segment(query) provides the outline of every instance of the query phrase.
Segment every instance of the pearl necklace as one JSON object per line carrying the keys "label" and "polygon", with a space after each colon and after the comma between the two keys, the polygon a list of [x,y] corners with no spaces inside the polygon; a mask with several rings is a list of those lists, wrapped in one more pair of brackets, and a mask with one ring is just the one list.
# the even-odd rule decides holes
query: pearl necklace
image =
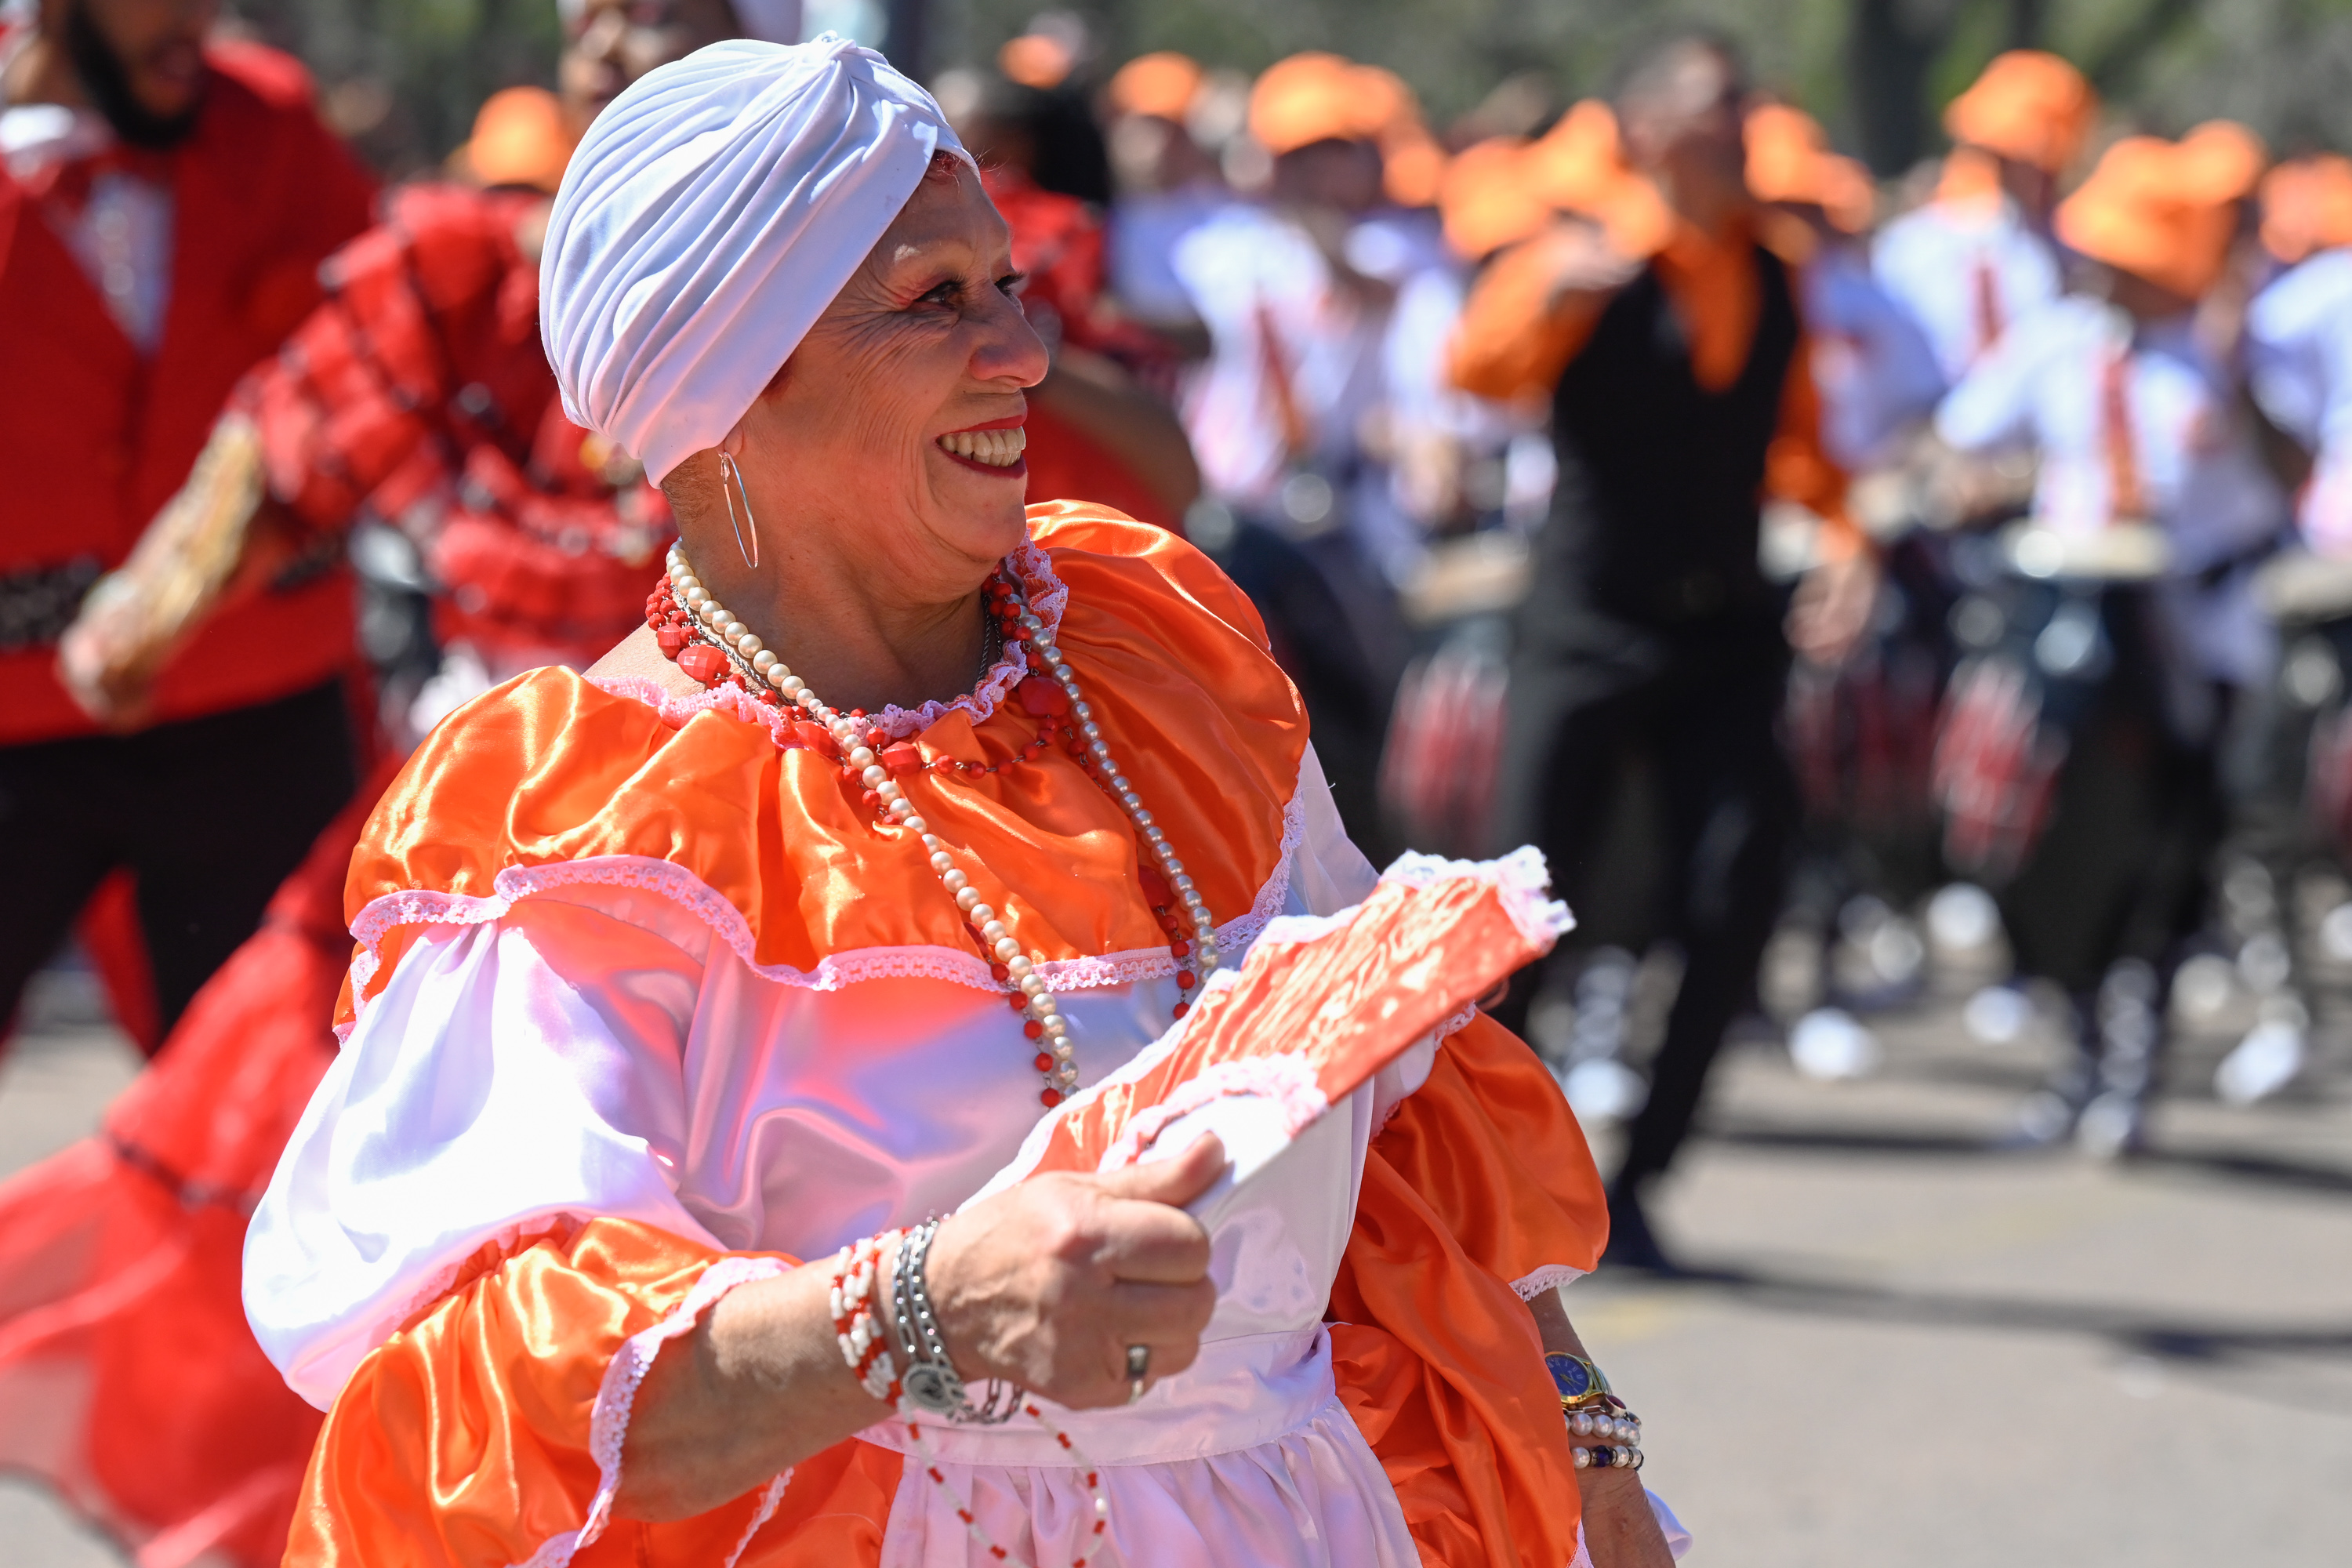
{"label": "pearl necklace", "polygon": [[[1067,1022],[1045,979],[991,906],[984,902],[883,761],[887,753],[904,772],[994,772],[972,765],[924,768],[913,746],[877,746],[882,733],[866,729],[862,709],[845,714],[825,703],[697,579],[679,543],[669,550],[666,576],[646,602],[647,621],[666,656],[707,688],[732,683],[773,708],[795,707],[806,713],[864,789],[860,798],[885,823],[913,833],[929,855],[929,865],[964,917],[1038,1051],[1034,1065],[1047,1081],[1039,1100],[1050,1110],[1076,1089],[1078,1075]],[[1067,717],[1061,731],[1074,754],[1122,808],[1159,867],[1156,879],[1148,863],[1138,868],[1180,966],[1176,983],[1188,995],[1172,1008],[1179,1020],[1189,1011],[1189,996],[1220,962],[1213,917],[1162,830],[1110,754],[1100,728],[1053,635],[1033,609],[1025,585],[1009,567],[1001,567],[987,589],[991,620],[1031,670],[1043,668],[1051,683],[1033,672],[1019,684],[1022,707],[1046,721]],[[1023,760],[1043,751],[1045,736],[1017,754]],[[1167,901],[1149,884],[1164,883]],[[1168,904],[1181,904],[1181,920]]]}

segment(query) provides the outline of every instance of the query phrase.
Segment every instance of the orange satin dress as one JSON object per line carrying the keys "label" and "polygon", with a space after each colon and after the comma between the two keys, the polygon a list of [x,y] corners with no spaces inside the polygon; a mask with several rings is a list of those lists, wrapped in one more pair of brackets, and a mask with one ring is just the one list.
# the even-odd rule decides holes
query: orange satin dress
{"label": "orange satin dress", "polygon": [[[342,1014],[355,1046],[404,965],[445,963],[451,931],[570,899],[612,910],[682,909],[709,933],[709,955],[806,1000],[911,981],[990,987],[982,962],[918,846],[872,818],[817,752],[780,748],[757,713],[727,699],[658,702],[546,670],[488,694],[436,730],[376,812],[353,861],[347,907],[361,942]],[[871,1442],[849,1440],[701,1518],[661,1525],[609,1518],[616,1360],[687,1329],[719,1284],[820,1253],[813,1248],[719,1247],[635,1218],[571,1209],[485,1237],[361,1337],[352,1364],[306,1373],[333,1402],[306,1479],[287,1561],[298,1564],[877,1563],[905,1460]],[[1481,1016],[1444,1039],[1423,1080],[1370,1142],[1349,1237],[1325,1311],[1337,1394],[1386,1476],[1423,1562],[1559,1566],[1577,1552],[1580,1504],[1568,1445],[1525,1296],[1594,1266],[1605,1237],[1605,1207],[1588,1150],[1558,1090],[1530,1051]],[[1272,910],[1266,894],[1295,876],[1304,780],[1320,791],[1296,694],[1265,652],[1264,629],[1245,599],[1192,546],[1097,508],[1063,503],[1030,508],[1034,558],[1055,595],[1059,640],[1120,764],[1181,854],[1235,955]],[[908,793],[1062,996],[1165,984],[1174,967],[1138,880],[1135,831],[1116,804],[1059,752],[1018,767],[1006,762],[1035,730],[1017,704],[980,702],[882,717],[930,760],[947,756],[999,772],[910,774]],[[247,1305],[281,1366],[301,1362],[297,1333],[274,1333],[270,1258],[289,1223],[278,1208],[306,1159],[299,1133],[248,1250]]]}

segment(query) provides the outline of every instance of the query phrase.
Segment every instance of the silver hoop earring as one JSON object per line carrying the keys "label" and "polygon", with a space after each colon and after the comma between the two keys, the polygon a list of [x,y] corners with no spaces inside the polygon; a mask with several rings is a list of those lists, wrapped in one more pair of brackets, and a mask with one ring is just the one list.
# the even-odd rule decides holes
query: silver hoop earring
{"label": "silver hoop earring", "polygon": [[[739,548],[748,568],[757,569],[760,561],[758,529],[740,468],[730,454],[722,451],[718,454],[721,470],[721,487]],[[743,517],[740,523],[735,516],[734,492],[742,493]],[[748,522],[751,531],[751,542],[746,546],[743,529]]]}

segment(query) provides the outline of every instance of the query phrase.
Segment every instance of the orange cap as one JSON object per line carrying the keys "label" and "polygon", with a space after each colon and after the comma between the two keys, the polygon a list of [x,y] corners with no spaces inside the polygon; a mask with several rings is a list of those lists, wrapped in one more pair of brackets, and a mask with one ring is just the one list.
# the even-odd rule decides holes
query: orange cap
{"label": "orange cap", "polygon": [[493,93],[478,110],[469,140],[452,155],[452,163],[482,186],[522,185],[551,194],[557,190],[575,142],[558,97],[542,88],[520,85]]}
{"label": "orange cap", "polygon": [[1948,106],[1943,121],[1955,141],[2056,173],[2074,161],[2097,116],[2099,100],[2086,79],[2074,66],[2055,55],[2037,50],[2012,50],[1995,57],[1973,84]]}
{"label": "orange cap", "polygon": [[1384,190],[1390,200],[1407,206],[1424,206],[1436,202],[1446,156],[1423,122],[1413,93],[1400,77],[1381,68],[1358,65],[1332,53],[1308,52],[1289,57],[1262,72],[1250,94],[1248,120],[1250,132],[1270,153],[1279,156],[1326,139],[1377,142],[1384,160]]}
{"label": "orange cap", "polygon": [[1011,39],[999,48],[997,66],[1005,78],[1021,86],[1042,90],[1056,88],[1067,78],[1076,61],[1069,45],[1062,39],[1041,33],[1028,33]]}
{"label": "orange cap", "polygon": [[1278,156],[1325,139],[1377,141],[1397,111],[1394,79],[1384,72],[1371,72],[1333,54],[1310,52],[1291,56],[1262,72],[1251,91],[1248,113],[1250,133],[1270,153]]}
{"label": "orange cap", "polygon": [[1645,256],[1659,248],[1671,230],[1672,216],[1654,185],[1623,163],[1614,112],[1600,100],[1585,100],[1573,104],[1528,152],[1528,169],[1537,195],[1550,207],[1599,220],[1608,230],[1612,243],[1628,255]]}
{"label": "orange cap", "polygon": [[2294,265],[2317,251],[2352,245],[2352,159],[2330,153],[2287,161],[2272,169],[2261,184],[2263,243],[2283,262]]}
{"label": "orange cap", "polygon": [[2132,135],[2109,147],[2087,181],[2056,208],[2055,227],[2059,238],[2078,253],[2190,299],[2201,296],[2221,274],[2233,226],[2229,200],[2213,196],[2199,155],[2159,138]]}
{"label": "orange cap", "polygon": [[1530,165],[1529,144],[1521,137],[1499,136],[1479,142],[1454,156],[1444,171],[1439,203],[1445,237],[1456,254],[1473,262],[1540,231],[1551,220],[1552,209],[1538,194]]}
{"label": "orange cap", "polygon": [[1149,115],[1173,121],[1182,121],[1204,79],[1202,68],[1189,57],[1171,51],[1160,51],[1137,57],[1119,68],[1108,84],[1105,96],[1113,111],[1121,115]]}
{"label": "orange cap", "polygon": [[1866,228],[1874,206],[1874,187],[1863,165],[1831,150],[1825,132],[1811,116],[1789,104],[1769,103],[1751,110],[1745,121],[1747,182],[1753,195],[1765,202],[1819,206],[1835,226],[1850,234]]}
{"label": "orange cap", "polygon": [[2200,192],[2218,203],[2238,202],[2252,196],[2269,163],[2268,148],[2261,137],[2245,126],[2227,120],[2212,120],[2196,126],[2178,144],[2183,172]]}

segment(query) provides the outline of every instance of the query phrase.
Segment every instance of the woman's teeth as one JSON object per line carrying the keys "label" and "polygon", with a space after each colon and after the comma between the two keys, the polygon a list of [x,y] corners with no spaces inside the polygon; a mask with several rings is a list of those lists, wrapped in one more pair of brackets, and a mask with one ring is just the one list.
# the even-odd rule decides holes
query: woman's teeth
{"label": "woman's teeth", "polygon": [[938,445],[949,453],[992,467],[1008,467],[1021,458],[1026,445],[1025,431],[1021,426],[1006,428],[957,432],[938,437]]}

